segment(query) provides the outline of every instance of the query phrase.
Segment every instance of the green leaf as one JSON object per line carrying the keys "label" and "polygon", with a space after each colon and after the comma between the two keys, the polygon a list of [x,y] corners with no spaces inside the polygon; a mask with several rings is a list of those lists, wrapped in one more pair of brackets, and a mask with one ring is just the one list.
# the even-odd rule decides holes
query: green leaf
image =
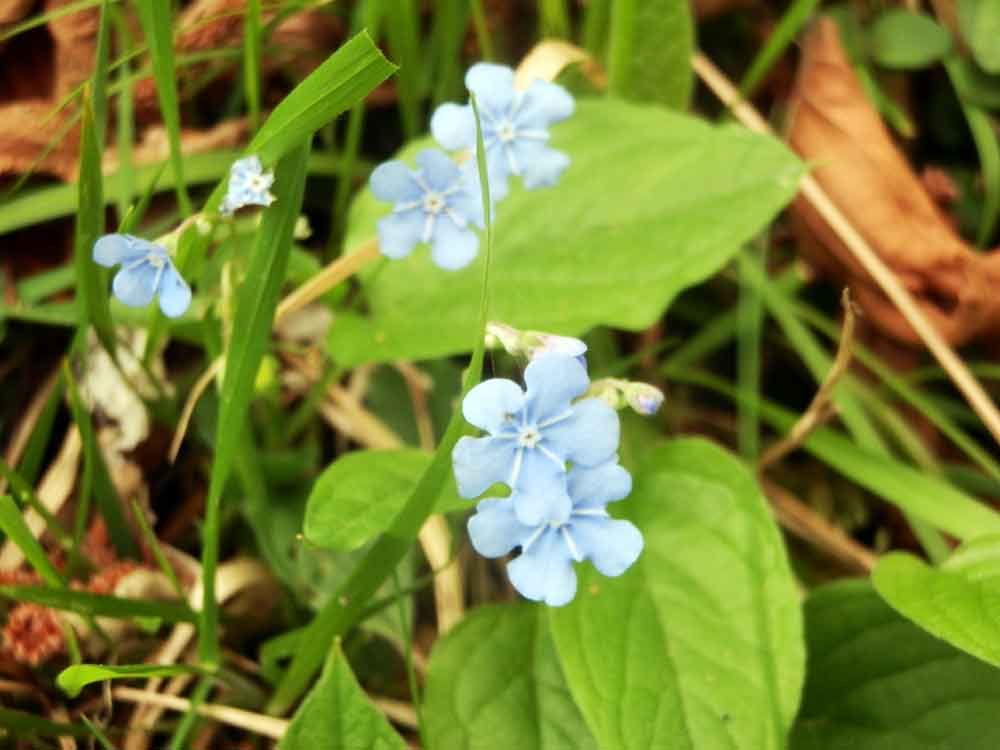
{"label": "green leaf", "polygon": [[866,581],[844,581],[812,591],[805,605],[809,668],[801,711],[789,745],[794,750],[991,750],[1000,746],[1000,724],[994,719],[1000,712],[1000,673],[913,626],[882,602]]}
{"label": "green leaf", "polygon": [[910,69],[926,67],[940,60],[951,50],[952,40],[947,30],[928,16],[899,9],[892,9],[882,13],[871,26],[869,42],[874,60],[884,67],[898,69]]}
{"label": "green leaf", "polygon": [[220,396],[219,414],[203,532],[204,603],[200,631],[202,659],[210,663],[218,659],[217,626],[218,611],[214,591],[214,572],[218,559],[218,539],[221,520],[219,516],[222,493],[228,479],[254,389],[254,383],[262,358],[270,343],[272,322],[286,272],[293,239],[294,227],[302,207],[309,149],[309,142],[304,142],[276,165],[274,186],[276,202],[264,211],[239,294],[232,329],[240,333],[232,338],[225,364],[225,373]]}
{"label": "green leaf", "polygon": [[166,622],[195,622],[196,614],[184,603],[133,599],[66,589],[37,586],[0,586],[0,596],[16,601],[36,603],[49,608],[72,612],[86,616],[132,619],[160,620]]}
{"label": "green leaf", "polygon": [[65,668],[56,678],[57,685],[71,698],[77,697],[85,686],[97,682],[114,679],[125,678],[169,677],[184,674],[201,674],[198,668],[188,665],[156,665],[146,664],[124,665],[80,664]]}
{"label": "green leaf", "polygon": [[969,46],[975,59],[983,69],[990,73],[1000,73],[1000,43],[1000,0],[958,0],[958,20],[962,35]]}
{"label": "green leaf", "polygon": [[[691,117],[614,100],[583,101],[571,119],[552,128],[553,146],[568,153],[573,160],[557,188],[529,191],[516,187],[497,207],[496,260],[491,275],[491,317],[519,327],[577,335],[600,323],[639,331],[651,325],[680,291],[714,274],[793,197],[803,166],[779,141],[732,126],[717,128]],[[427,248],[418,248],[412,255],[364,276],[371,317],[359,329],[358,318],[334,322],[329,341],[331,355],[339,365],[352,366],[362,362],[436,358],[467,350],[475,335],[478,281],[482,271],[482,256],[462,272],[443,271],[431,262]],[[354,247],[376,235],[376,221],[392,209],[365,190],[352,208],[347,247]],[[404,150],[404,159],[429,144],[421,141]]]}
{"label": "green leaf", "polygon": [[[416,449],[378,451],[371,450],[348,453],[327,467],[317,480],[310,494],[305,517],[304,532],[307,539],[318,546],[350,551],[359,548],[390,527],[405,504],[421,476],[431,463],[432,455]],[[444,488],[434,507],[438,513],[471,507],[469,502],[458,496],[453,485],[449,483]]]}
{"label": "green leaf", "polygon": [[173,30],[172,3],[164,0],[140,0],[136,4],[139,17],[150,53],[161,115],[167,130],[171,163],[175,181],[175,187],[182,214],[190,214],[191,206],[186,187],[183,168],[184,162],[180,139],[180,118],[176,84],[176,76],[172,34]]}
{"label": "green leaf", "polygon": [[693,74],[690,61],[694,45],[694,26],[689,3],[685,0],[614,0],[611,5],[611,18],[609,60],[609,90],[612,94],[642,103],[657,102],[676,109],[686,109],[693,89]]}
{"label": "green leaf", "polygon": [[408,746],[389,724],[381,712],[370,702],[355,678],[342,652],[338,640],[327,662],[321,678],[294,715],[284,736],[277,745],[282,750],[404,750]]}
{"label": "green leaf", "polygon": [[257,154],[265,164],[272,164],[361,99],[391,75],[397,69],[375,46],[367,33],[362,32],[344,44],[304,80],[276,107],[247,148],[247,153]]}
{"label": "green leaf", "polygon": [[68,736],[87,737],[88,730],[84,725],[54,722],[40,717],[35,713],[25,712],[0,706],[0,729],[19,737],[48,736],[55,737]]}
{"label": "green leaf", "polygon": [[[101,149],[98,141],[93,111],[89,99],[84,97],[81,136],[80,171],[78,187],[78,209],[75,227],[74,249],[81,331],[85,331],[88,324],[92,325],[101,343],[114,359],[116,353],[115,337],[109,307],[106,272],[92,258],[93,246],[104,230],[103,190],[101,164]],[[86,337],[81,337],[80,342],[85,345]]]}
{"label": "green leaf", "polygon": [[555,652],[543,608],[523,603],[518,605],[486,606],[475,609],[435,644],[428,668],[424,709],[428,746],[435,748],[466,748],[470,750],[508,750],[515,747],[536,750],[597,750],[597,745],[584,724],[579,710],[573,702]]}
{"label": "green leaf", "polygon": [[0,495],[0,531],[12,542],[18,547],[28,562],[49,586],[61,588],[64,584],[62,576],[55,568],[25,522],[20,509],[9,496]]}
{"label": "green leaf", "polygon": [[742,463],[706,440],[675,440],[646,458],[631,496],[614,508],[638,526],[646,541],[638,562],[619,579],[607,579],[582,566],[578,597],[568,606],[550,611],[554,639],[573,695],[602,750],[725,748],[759,750],[781,749],[796,712],[804,670],[804,648],[798,596],[779,532],[759,488]]}
{"label": "green leaf", "polygon": [[876,590],[892,607],[930,633],[983,660],[1000,667],[1000,535],[980,537],[965,544],[936,570],[908,553],[897,552],[881,557],[872,577]]}

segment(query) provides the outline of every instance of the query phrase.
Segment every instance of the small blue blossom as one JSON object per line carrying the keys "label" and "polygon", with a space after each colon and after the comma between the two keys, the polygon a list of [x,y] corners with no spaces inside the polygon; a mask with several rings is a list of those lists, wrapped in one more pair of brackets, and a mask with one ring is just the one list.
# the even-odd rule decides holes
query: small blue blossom
{"label": "small blue blossom", "polygon": [[[508,178],[512,175],[522,177],[526,188],[531,189],[555,185],[571,161],[567,155],[548,146],[550,125],[572,116],[575,106],[573,98],[562,86],[537,79],[523,92],[514,88],[514,72],[508,67],[486,63],[478,63],[470,68],[465,78],[466,86],[476,97],[482,127],[491,194],[494,200],[500,201],[508,191]],[[448,103],[440,106],[432,116],[431,131],[437,141],[446,149],[475,151],[476,143],[475,117],[470,105]],[[469,163],[469,169],[476,174],[474,157]]]}
{"label": "small blue blossom", "polygon": [[93,260],[106,268],[121,264],[121,268],[113,279],[112,287],[114,295],[124,304],[134,307],[143,307],[151,303],[154,297],[159,293],[159,305],[164,314],[170,317],[178,317],[186,311],[192,299],[191,289],[177,271],[168,252],[164,247],[130,235],[118,234],[108,234],[98,239],[93,248]]}
{"label": "small blue blossom", "polygon": [[515,511],[516,492],[510,499],[486,498],[478,504],[476,513],[467,524],[472,546],[483,556],[493,558],[502,557],[520,546],[521,554],[506,566],[511,583],[526,598],[553,606],[562,606],[573,599],[578,585],[573,563],[590,560],[601,574],[612,577],[621,575],[637,560],[643,548],[643,536],[631,522],[611,518],[606,509],[607,504],[625,498],[631,490],[631,475],[613,460],[600,466],[589,468],[574,465],[566,476],[568,494],[572,502],[571,513],[564,519],[544,519],[535,525],[522,522]]}
{"label": "small blue blossom", "polygon": [[472,226],[483,228],[485,224],[480,187],[442,151],[428,149],[420,152],[416,158],[418,169],[414,171],[401,161],[391,161],[379,165],[370,176],[370,188],[377,199],[395,204],[392,212],[378,222],[379,247],[382,254],[394,259],[408,256],[418,243],[429,243],[432,247],[432,260],[445,270],[458,270],[468,265],[478,253],[479,239]]}
{"label": "small blue blossom", "polygon": [[513,492],[513,506],[521,523],[533,525],[545,520],[565,522],[573,507],[565,488],[566,461],[585,467],[598,465],[609,460],[617,452],[620,430],[618,416],[607,404],[597,399],[574,400],[586,392],[589,385],[586,369],[576,358],[548,353],[535,359],[525,369],[526,392],[514,381],[503,379],[487,380],[473,388],[463,400],[463,414],[469,422],[489,433],[481,438],[462,437],[453,450],[453,467],[460,496],[474,499],[497,482],[507,484]]}
{"label": "small blue blossom", "polygon": [[226,195],[219,209],[223,215],[230,215],[240,208],[250,205],[269,206],[274,202],[275,196],[269,191],[274,181],[273,171],[265,172],[258,157],[254,155],[237,160],[231,167]]}

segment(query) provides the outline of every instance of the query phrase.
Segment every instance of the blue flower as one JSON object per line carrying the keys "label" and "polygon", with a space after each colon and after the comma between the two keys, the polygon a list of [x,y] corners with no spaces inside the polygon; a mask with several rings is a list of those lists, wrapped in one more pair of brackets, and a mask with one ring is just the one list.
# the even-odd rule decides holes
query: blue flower
{"label": "blue flower", "polygon": [[264,172],[258,156],[254,155],[237,160],[231,167],[226,195],[219,209],[223,215],[230,215],[240,208],[249,205],[270,206],[276,198],[270,191],[274,178],[273,172]]}
{"label": "blue flower", "polygon": [[442,151],[428,149],[420,152],[416,158],[418,169],[414,171],[401,161],[391,161],[379,165],[370,176],[370,188],[377,199],[395,204],[393,211],[378,222],[379,247],[383,254],[393,259],[408,256],[418,243],[431,243],[432,258],[437,265],[447,270],[457,270],[469,264],[478,252],[479,240],[471,225],[485,227],[480,187]]}
{"label": "blue flower", "polygon": [[516,494],[510,499],[486,498],[478,504],[476,513],[467,524],[472,546],[485,557],[502,557],[520,546],[521,554],[506,566],[512,584],[526,598],[555,606],[563,606],[574,598],[577,582],[573,563],[590,560],[601,574],[612,577],[621,575],[636,561],[643,548],[643,536],[631,522],[611,518],[606,509],[606,504],[626,497],[631,490],[631,476],[614,460],[592,469],[573,465],[566,477],[567,489],[572,502],[571,512],[566,519],[546,519],[537,524],[524,524],[514,510]]}
{"label": "blue flower", "polygon": [[158,292],[160,309],[169,317],[177,317],[183,314],[189,306],[192,296],[190,288],[177,271],[167,251],[164,247],[130,235],[118,234],[108,234],[98,239],[93,248],[93,260],[102,266],[111,267],[118,264],[122,266],[113,279],[112,287],[114,295],[124,304],[134,307],[143,307],[149,304]]}
{"label": "blue flower", "polygon": [[[567,155],[548,146],[549,126],[572,115],[575,105],[572,97],[562,86],[537,79],[524,92],[514,89],[514,73],[509,67],[479,62],[470,68],[465,79],[467,88],[476,96],[481,121],[491,193],[494,200],[501,200],[507,193],[509,175],[522,176],[525,188],[532,189],[555,185],[571,161]],[[435,138],[444,148],[453,150],[468,149],[475,153],[476,131],[474,115],[471,106],[448,103],[440,106],[432,115],[431,130]],[[472,173],[476,173],[474,157],[468,165]]]}
{"label": "blue flower", "polygon": [[566,521],[573,505],[565,489],[566,461],[585,467],[600,465],[615,455],[619,443],[620,425],[616,412],[597,398],[571,403],[588,390],[589,380],[585,368],[576,358],[549,353],[535,359],[525,369],[526,392],[515,382],[504,379],[490,379],[476,386],[465,397],[462,407],[465,419],[490,434],[479,438],[463,437],[453,450],[453,467],[459,492],[463,497],[475,498],[497,482],[507,484],[512,490],[514,510],[522,523],[533,525],[545,520]]}

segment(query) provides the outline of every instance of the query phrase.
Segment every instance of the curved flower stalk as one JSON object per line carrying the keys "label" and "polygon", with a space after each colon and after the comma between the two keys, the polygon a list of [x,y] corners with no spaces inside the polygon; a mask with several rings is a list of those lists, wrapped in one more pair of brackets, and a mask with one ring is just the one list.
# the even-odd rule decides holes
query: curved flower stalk
{"label": "curved flower stalk", "polygon": [[638,559],[644,544],[642,534],[631,522],[611,518],[606,509],[608,504],[626,497],[631,490],[631,477],[617,462],[616,456],[612,461],[593,468],[573,466],[566,476],[567,491],[572,503],[570,513],[564,518],[545,518],[534,524],[524,523],[515,511],[518,491],[509,499],[487,498],[478,503],[476,514],[467,523],[472,546],[483,556],[493,558],[502,557],[520,546],[521,554],[506,566],[512,585],[526,598],[560,607],[572,600],[576,593],[577,579],[572,563],[590,560],[602,575],[613,577],[621,575]]}
{"label": "curved flower stalk", "polygon": [[231,167],[226,194],[219,208],[220,214],[231,215],[237,210],[248,205],[270,206],[276,198],[270,191],[274,181],[273,171],[264,171],[262,164],[256,155],[238,159]]}
{"label": "curved flower stalk", "polygon": [[177,271],[166,247],[127,234],[108,234],[98,239],[93,248],[93,258],[100,266],[111,267],[121,264],[121,268],[113,279],[112,288],[114,294],[123,304],[134,307],[146,307],[158,294],[161,311],[168,317],[178,317],[186,311],[192,299],[191,289]]}
{"label": "curved flower stalk", "polygon": [[[571,162],[567,155],[549,146],[549,126],[573,115],[575,103],[571,95],[560,85],[537,79],[523,92],[514,88],[514,72],[510,67],[479,62],[468,70],[465,81],[468,89],[475,94],[480,111],[490,188],[494,200],[500,200],[507,194],[510,175],[521,177],[526,189],[554,186]],[[476,125],[471,106],[446,103],[437,108],[431,119],[431,133],[442,147],[452,150],[476,150]],[[475,175],[476,158],[468,161],[468,169]]]}
{"label": "curved flower stalk", "polygon": [[574,402],[587,391],[589,383],[586,369],[576,358],[557,354],[546,354],[533,360],[525,370],[526,391],[509,379],[490,379],[476,386],[465,397],[462,407],[465,419],[489,434],[480,438],[463,437],[453,450],[453,467],[460,495],[467,498],[477,497],[494,484],[503,483],[512,488],[512,507],[521,523],[532,525],[545,521],[566,522],[572,510],[572,502],[566,490],[566,462],[583,467],[597,466],[610,460],[617,453],[620,431],[618,415],[602,400],[589,398]]}
{"label": "curved flower stalk", "polygon": [[420,152],[416,158],[418,168],[414,171],[401,161],[391,161],[379,165],[370,176],[370,188],[377,199],[395,204],[392,212],[378,222],[379,249],[385,256],[396,259],[409,255],[417,244],[431,244],[432,260],[445,270],[458,270],[472,262],[478,252],[479,239],[472,227],[484,228],[485,224],[480,189],[472,174],[463,171],[442,151],[428,149]]}
{"label": "curved flower stalk", "polygon": [[586,367],[585,354],[588,347],[582,340],[570,337],[538,331],[527,330],[523,331],[499,322],[489,322],[486,327],[486,346],[490,348],[502,347],[508,353],[514,356],[523,356],[530,360],[546,354],[559,354],[576,358]]}

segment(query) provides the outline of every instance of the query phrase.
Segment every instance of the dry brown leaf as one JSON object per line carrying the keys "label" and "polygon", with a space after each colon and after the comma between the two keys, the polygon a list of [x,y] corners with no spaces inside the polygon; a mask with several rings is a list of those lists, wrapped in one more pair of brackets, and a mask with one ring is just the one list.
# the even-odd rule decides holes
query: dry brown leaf
{"label": "dry brown leaf", "polygon": [[78,126],[72,125],[67,129],[68,114],[64,112],[53,116],[54,104],[45,100],[31,100],[0,106],[0,176],[22,174],[33,168],[36,173],[54,176],[67,181],[75,179],[77,167],[79,132]]}
{"label": "dry brown leaf", "polygon": [[19,21],[27,15],[34,4],[35,0],[4,0],[0,5],[0,25],[4,25],[13,24]]}
{"label": "dry brown leaf", "polygon": [[[792,147],[814,166],[815,179],[896,274],[949,343],[960,344],[983,335],[1000,335],[1000,299],[993,290],[1000,281],[997,254],[983,255],[972,249],[954,230],[894,142],[865,93],[842,46],[835,21],[822,18],[806,35],[799,75],[789,105],[791,113],[787,136]],[[800,196],[793,205],[793,213],[805,238],[803,248],[811,262],[835,278],[848,282],[867,317],[888,335],[911,344],[919,340],[896,307],[891,304],[809,202]]]}
{"label": "dry brown leaf", "polygon": [[[90,76],[93,69],[100,16],[100,7],[93,6],[50,21],[46,27],[54,42],[53,58],[54,62],[54,90],[50,93],[57,101],[69,93]],[[58,10],[74,0],[46,0],[43,7],[45,13],[49,13]]]}

